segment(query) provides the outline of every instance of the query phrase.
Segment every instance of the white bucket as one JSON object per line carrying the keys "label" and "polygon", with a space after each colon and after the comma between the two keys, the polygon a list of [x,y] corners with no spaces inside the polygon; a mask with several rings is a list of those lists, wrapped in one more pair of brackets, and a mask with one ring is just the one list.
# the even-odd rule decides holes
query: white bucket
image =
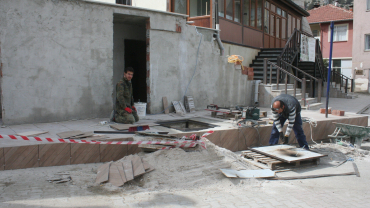
{"label": "white bucket", "polygon": [[134,105],[137,111],[138,116],[141,117],[145,117],[146,115],[146,107],[147,103],[137,102],[138,103],[134,103]]}

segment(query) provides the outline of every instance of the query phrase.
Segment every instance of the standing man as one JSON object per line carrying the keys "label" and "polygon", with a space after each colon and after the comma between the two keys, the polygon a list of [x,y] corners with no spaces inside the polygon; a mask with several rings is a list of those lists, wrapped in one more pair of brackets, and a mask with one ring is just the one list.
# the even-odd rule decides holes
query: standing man
{"label": "standing man", "polygon": [[[277,145],[279,138],[283,141],[283,144],[288,144],[289,136],[293,128],[294,132],[299,145],[299,146],[304,148],[308,150],[309,148],[308,144],[306,140],[306,137],[302,128],[301,110],[301,106],[298,100],[294,97],[290,95],[286,94],[281,94],[273,99],[271,107],[273,115],[274,122],[269,142],[270,145]],[[289,122],[284,136],[282,128],[287,118]]]}
{"label": "standing man", "polygon": [[134,106],[133,93],[131,79],[133,78],[134,70],[132,67],[127,67],[124,71],[124,77],[117,83],[116,88],[116,96],[115,117],[115,122],[128,124],[132,124],[135,122],[139,121],[139,119],[136,108]]}

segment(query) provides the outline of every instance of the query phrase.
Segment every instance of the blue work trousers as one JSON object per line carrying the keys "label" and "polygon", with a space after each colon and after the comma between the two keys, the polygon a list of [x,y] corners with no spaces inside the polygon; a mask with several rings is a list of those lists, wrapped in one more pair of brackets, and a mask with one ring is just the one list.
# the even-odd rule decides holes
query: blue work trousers
{"label": "blue work trousers", "polygon": [[[308,142],[307,144],[306,137],[302,128],[302,121],[300,113],[297,113],[296,115],[295,122],[293,128],[297,141],[300,147],[304,147],[305,149],[309,149]],[[269,142],[270,145],[273,145],[278,144],[279,138],[279,132],[274,123],[273,126]],[[289,121],[288,119],[283,117],[284,116],[280,116],[279,118],[281,125],[282,127],[287,119]]]}

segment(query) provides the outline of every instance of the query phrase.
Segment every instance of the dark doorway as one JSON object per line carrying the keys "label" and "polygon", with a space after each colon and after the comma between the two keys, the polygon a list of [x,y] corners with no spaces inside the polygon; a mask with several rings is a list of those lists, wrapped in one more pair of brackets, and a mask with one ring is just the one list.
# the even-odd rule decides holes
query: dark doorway
{"label": "dark doorway", "polygon": [[147,75],[146,64],[146,41],[134,40],[130,40],[126,39],[124,42],[125,50],[124,56],[125,62],[125,67],[133,67],[135,71],[132,81],[134,100],[136,102],[147,102],[147,90],[146,79]]}

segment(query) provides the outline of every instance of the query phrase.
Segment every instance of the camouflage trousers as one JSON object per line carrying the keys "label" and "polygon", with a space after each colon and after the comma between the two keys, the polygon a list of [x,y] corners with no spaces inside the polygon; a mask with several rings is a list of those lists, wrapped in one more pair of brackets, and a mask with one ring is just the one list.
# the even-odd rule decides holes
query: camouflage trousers
{"label": "camouflage trousers", "polygon": [[132,123],[137,122],[139,121],[139,117],[136,111],[132,111],[132,113],[131,114],[126,112],[124,112],[120,114],[116,113],[115,116],[115,122],[119,123],[130,124],[134,124]]}

